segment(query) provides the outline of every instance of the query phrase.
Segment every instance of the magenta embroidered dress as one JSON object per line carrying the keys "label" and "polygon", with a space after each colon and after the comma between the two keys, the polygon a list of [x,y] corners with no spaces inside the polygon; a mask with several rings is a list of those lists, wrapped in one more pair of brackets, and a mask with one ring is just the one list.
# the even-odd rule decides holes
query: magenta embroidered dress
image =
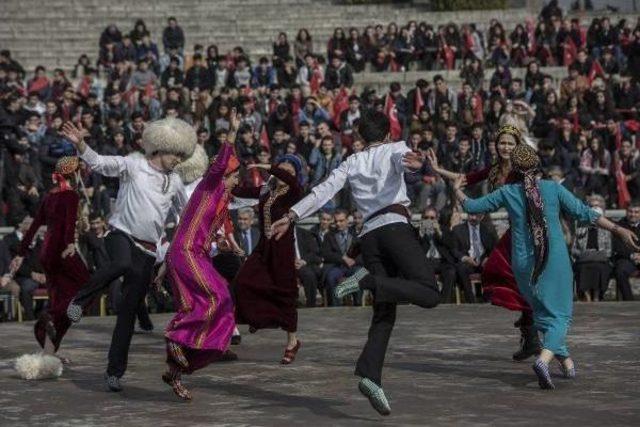
{"label": "magenta embroidered dress", "polygon": [[[233,149],[229,144],[224,144],[215,162],[198,185],[185,208],[166,259],[168,272],[172,281],[174,302],[177,312],[166,328],[165,337],[171,342],[180,345],[189,365],[186,371],[190,372],[203,367],[219,358],[228,348],[235,323],[234,314],[234,306],[230,295],[227,282],[213,267],[209,253],[213,239],[221,228],[225,230],[225,237],[229,233],[230,221],[228,212],[229,194],[225,191],[223,179],[228,162],[232,155]],[[168,352],[169,362],[172,354]]]}

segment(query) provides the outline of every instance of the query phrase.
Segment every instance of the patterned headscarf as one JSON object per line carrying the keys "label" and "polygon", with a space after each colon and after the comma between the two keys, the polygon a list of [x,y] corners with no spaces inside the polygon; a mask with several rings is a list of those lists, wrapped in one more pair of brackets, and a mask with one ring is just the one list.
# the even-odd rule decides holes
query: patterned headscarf
{"label": "patterned headscarf", "polygon": [[72,177],[79,168],[79,158],[74,156],[66,156],[60,158],[56,163],[54,172],[52,175],[52,179],[53,183],[57,185],[60,190],[67,190],[71,189],[71,185],[68,182],[68,178]]}
{"label": "patterned headscarf", "polygon": [[[513,136],[516,142],[516,146],[523,145],[524,141],[521,131],[516,127],[509,124],[501,126],[495,136],[496,146],[501,135],[506,134]],[[495,189],[501,185],[503,180],[507,177],[500,177],[501,170],[501,166],[499,160],[492,165],[490,170],[488,179],[491,189]]]}
{"label": "patterned headscarf", "polygon": [[544,204],[541,196],[538,177],[540,160],[535,150],[526,144],[519,144],[513,151],[511,155],[512,166],[522,177],[524,188],[528,221],[530,227],[532,232],[534,247],[535,263],[532,278],[532,285],[535,286],[540,275],[544,269],[547,261],[549,248],[548,235],[548,228],[546,219],[544,215]]}

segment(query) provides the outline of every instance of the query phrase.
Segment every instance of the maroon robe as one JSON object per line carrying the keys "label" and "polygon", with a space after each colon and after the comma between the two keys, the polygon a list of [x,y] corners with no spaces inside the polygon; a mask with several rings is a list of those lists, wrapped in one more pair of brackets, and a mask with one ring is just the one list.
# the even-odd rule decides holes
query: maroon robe
{"label": "maroon robe", "polygon": [[[281,328],[288,332],[295,332],[297,328],[297,299],[298,295],[295,259],[294,231],[292,226],[279,240],[267,238],[271,224],[283,217],[303,196],[303,190],[296,177],[274,165],[269,172],[274,176],[287,184],[286,193],[273,197],[271,190],[261,194],[261,188],[238,188],[233,191],[234,196],[246,198],[259,198],[259,215],[261,234],[259,242],[242,267],[235,280],[236,298],[236,320],[238,324],[247,324],[254,329],[271,328]],[[271,201],[270,209],[264,208]]]}
{"label": "maroon robe", "polygon": [[[49,302],[47,311],[55,327],[56,335],[54,343],[56,350],[59,348],[61,341],[71,324],[66,314],[67,307],[79,290],[89,280],[89,271],[77,252],[74,256],[62,259],[61,255],[68,245],[75,242],[75,236],[79,197],[75,190],[69,190],[59,191],[54,189],[47,194],[42,202],[31,226],[22,241],[19,250],[19,256],[25,256],[35,234],[42,225],[47,225],[47,230],[39,255],[39,259],[45,273]],[[35,325],[34,330],[36,338],[40,345],[44,348],[45,334],[45,322],[42,315]]]}

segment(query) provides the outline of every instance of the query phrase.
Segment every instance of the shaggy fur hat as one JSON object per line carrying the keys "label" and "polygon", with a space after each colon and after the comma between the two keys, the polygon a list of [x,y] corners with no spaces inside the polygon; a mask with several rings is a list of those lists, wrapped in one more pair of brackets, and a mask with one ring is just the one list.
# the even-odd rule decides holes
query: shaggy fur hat
{"label": "shaggy fur hat", "polygon": [[147,156],[159,151],[178,154],[187,158],[191,156],[197,143],[197,137],[195,129],[189,124],[182,120],[174,118],[166,118],[152,122],[145,127],[142,137],[142,146]]}
{"label": "shaggy fur hat", "polygon": [[21,378],[27,380],[35,380],[56,378],[61,376],[63,369],[62,362],[57,357],[41,353],[36,353],[34,354],[25,354],[16,359],[14,367]]}
{"label": "shaggy fur hat", "polygon": [[202,177],[206,171],[209,165],[209,161],[205,149],[200,145],[196,145],[194,152],[188,159],[178,165],[174,170],[180,177],[185,185],[189,184]]}

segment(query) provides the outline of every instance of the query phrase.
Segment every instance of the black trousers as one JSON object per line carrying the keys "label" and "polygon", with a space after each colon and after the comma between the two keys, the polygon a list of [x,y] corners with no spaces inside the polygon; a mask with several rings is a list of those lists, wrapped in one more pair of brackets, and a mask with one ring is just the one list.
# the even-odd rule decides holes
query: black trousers
{"label": "black trousers", "polygon": [[630,301],[634,299],[630,283],[629,278],[631,274],[636,272],[639,267],[630,260],[625,259],[621,259],[616,262],[615,267],[615,271],[616,285],[621,296],[623,301]]}
{"label": "black trousers", "polygon": [[470,278],[470,275],[476,273],[482,273],[482,267],[476,267],[461,261],[456,264],[455,268],[457,274],[458,286],[463,290],[464,298],[466,303],[475,303],[475,299]]}
{"label": "black trousers", "polygon": [[413,227],[405,223],[392,223],[371,231],[363,236],[361,248],[364,264],[375,283],[373,313],[367,341],[357,362],[355,374],[370,379],[380,386],[383,365],[388,343],[395,321],[397,303],[406,302],[425,308],[435,307],[439,301],[439,294],[433,268],[425,262],[424,252]]}
{"label": "black trousers", "polygon": [[75,303],[84,306],[88,304],[113,281],[118,277],[123,276],[122,291],[122,301],[119,307],[109,353],[107,374],[119,377],[123,376],[127,366],[129,349],[134,329],[135,321],[140,307],[148,290],[152,277],[155,258],[138,248],[127,235],[119,231],[113,231],[106,237],[105,244],[111,261],[94,272],[86,286],[82,289],[74,299]]}
{"label": "black trousers", "polygon": [[306,307],[316,307],[317,291],[318,290],[319,278],[321,274],[319,267],[315,266],[311,266],[307,264],[296,271],[304,290],[306,299]]}
{"label": "black trousers", "polygon": [[456,275],[456,271],[455,266],[442,259],[426,259],[426,262],[433,268],[434,272],[440,276],[440,280],[442,284],[442,289],[440,293],[440,303],[451,303],[452,301],[453,286],[455,285]]}

